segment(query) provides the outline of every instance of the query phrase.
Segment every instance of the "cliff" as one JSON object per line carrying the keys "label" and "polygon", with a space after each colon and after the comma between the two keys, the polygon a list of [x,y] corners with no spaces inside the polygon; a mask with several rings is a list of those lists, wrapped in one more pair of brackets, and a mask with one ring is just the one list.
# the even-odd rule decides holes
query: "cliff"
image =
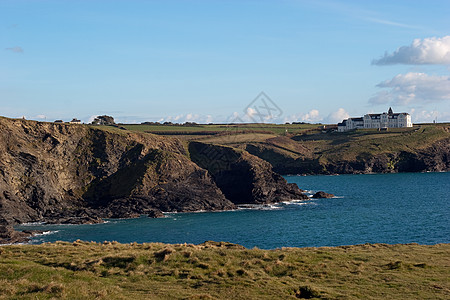
{"label": "cliff", "polygon": [[[236,203],[270,202],[301,197],[300,191],[296,186],[288,185],[284,179],[272,171],[269,164],[247,153],[241,153],[239,163],[229,165],[231,173],[222,173],[218,176],[217,170],[205,168],[205,163],[200,160],[191,161],[183,144],[179,140],[150,134],[127,131],[112,127],[101,127],[72,124],[60,124],[0,118],[0,225],[6,225],[29,222],[70,223],[90,223],[101,222],[103,218],[125,218],[138,216],[143,214],[153,217],[161,216],[163,212],[183,212],[203,210],[225,210],[235,208]],[[253,170],[246,173],[253,185],[235,186],[234,192],[229,191],[227,184],[231,184],[236,179],[223,177],[239,173],[244,165]],[[252,195],[252,197],[240,199],[239,195]]]}
{"label": "cliff", "polygon": [[196,142],[190,142],[189,145],[190,158],[201,167],[208,170],[216,183],[228,199],[238,204],[248,203],[255,204],[260,204],[277,202],[295,199],[308,199],[308,197],[301,192],[295,184],[288,184],[284,178],[278,174],[272,171],[272,166],[264,160],[254,156],[245,151],[225,146],[207,144]]}
{"label": "cliff", "polygon": [[449,126],[430,125],[404,131],[394,132],[378,132],[374,131],[341,133],[331,133],[307,135],[298,135],[291,138],[285,137],[270,138],[262,142],[251,142],[235,146],[242,148],[250,153],[263,159],[271,164],[275,172],[282,174],[350,174],[375,173],[445,171],[450,171],[450,131]]}
{"label": "cliff", "polygon": [[100,218],[119,217],[131,217],[143,214],[157,216],[163,211],[221,210],[234,208],[233,203],[225,198],[206,171],[197,166],[186,157],[183,145],[177,140],[146,134],[111,132],[83,125],[43,123],[29,121],[0,118],[0,222],[4,224],[31,222],[80,223],[99,222]]}

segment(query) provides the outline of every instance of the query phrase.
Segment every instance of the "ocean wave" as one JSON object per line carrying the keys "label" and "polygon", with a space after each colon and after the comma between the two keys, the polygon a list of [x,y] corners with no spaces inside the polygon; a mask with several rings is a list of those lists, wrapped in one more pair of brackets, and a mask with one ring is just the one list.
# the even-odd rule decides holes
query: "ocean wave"
{"label": "ocean wave", "polygon": [[182,212],[174,211],[166,212],[162,212],[165,218],[172,218],[175,217],[171,215],[175,215],[181,214],[200,213],[217,213],[235,211],[239,209],[227,209],[225,210],[202,210],[190,211]]}
{"label": "ocean wave", "polygon": [[316,204],[315,201],[317,199],[311,199],[309,200],[296,200],[286,201],[280,202],[284,205],[301,205]]}
{"label": "ocean wave", "polygon": [[304,202],[292,202],[287,204],[290,205],[295,205],[299,206],[312,205],[318,205],[318,204],[312,201],[308,201]]}
{"label": "ocean wave", "polygon": [[33,236],[40,236],[53,234],[59,232],[59,230],[54,230],[52,231],[45,231],[41,233],[36,234]]}
{"label": "ocean wave", "polygon": [[15,245],[13,246],[20,245],[25,245],[30,243],[28,242],[24,242],[20,243],[14,243],[0,244],[0,248],[2,246],[6,246]]}
{"label": "ocean wave", "polygon": [[18,226],[36,226],[45,225],[48,223],[44,222],[30,222],[26,223],[23,223]]}
{"label": "ocean wave", "polygon": [[246,204],[238,205],[238,210],[275,210],[282,209],[282,207],[281,205],[277,203],[278,204]]}

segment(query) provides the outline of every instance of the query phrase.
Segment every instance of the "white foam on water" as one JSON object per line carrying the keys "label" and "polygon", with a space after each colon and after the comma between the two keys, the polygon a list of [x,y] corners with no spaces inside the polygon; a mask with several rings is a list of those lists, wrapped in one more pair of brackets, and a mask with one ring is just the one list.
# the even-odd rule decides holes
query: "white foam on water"
{"label": "white foam on water", "polygon": [[308,202],[301,202],[289,203],[289,205],[296,205],[300,206],[309,205],[315,206],[319,204],[316,203],[311,201],[306,201]]}
{"label": "white foam on water", "polygon": [[283,207],[279,204],[241,204],[243,205],[238,205],[238,210],[276,210],[283,209]]}
{"label": "white foam on water", "polygon": [[25,245],[29,243],[9,243],[7,244],[0,244],[0,248],[2,246],[6,246],[15,245],[13,246],[20,245]]}
{"label": "white foam on water", "polygon": [[41,233],[36,234],[33,236],[40,236],[53,234],[59,232],[59,230],[55,230],[53,231],[45,231]]}
{"label": "white foam on water", "polygon": [[23,223],[19,225],[21,226],[35,226],[44,225],[47,223],[45,222],[31,222],[27,223]]}

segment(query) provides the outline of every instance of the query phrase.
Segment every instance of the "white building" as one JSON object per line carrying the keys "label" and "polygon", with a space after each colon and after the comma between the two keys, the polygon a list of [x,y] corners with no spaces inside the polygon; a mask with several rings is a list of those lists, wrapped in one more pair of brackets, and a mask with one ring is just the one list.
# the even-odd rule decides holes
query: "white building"
{"label": "white building", "polygon": [[363,117],[357,118],[349,118],[338,124],[338,132],[342,132],[355,129],[364,128],[375,128],[379,129],[386,128],[397,128],[412,127],[411,116],[407,113],[394,113],[390,107],[388,111],[381,114],[367,114]]}

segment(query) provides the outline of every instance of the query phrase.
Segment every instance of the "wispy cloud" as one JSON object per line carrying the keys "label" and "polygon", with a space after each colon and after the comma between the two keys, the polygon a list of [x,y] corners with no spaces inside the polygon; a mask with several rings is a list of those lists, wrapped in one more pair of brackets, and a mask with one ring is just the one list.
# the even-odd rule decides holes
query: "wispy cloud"
{"label": "wispy cloud", "polygon": [[423,29],[423,27],[415,24],[408,24],[389,19],[385,17],[385,14],[379,11],[364,9],[359,6],[337,1],[314,0],[312,1],[304,1],[311,5],[318,6],[324,9],[332,11],[350,18],[357,19],[367,22],[390,26],[397,27],[412,29]]}
{"label": "wispy cloud", "polygon": [[365,16],[361,16],[360,18],[367,21],[380,24],[398,27],[404,28],[415,29],[422,29],[422,27],[413,25],[406,24],[378,18]]}
{"label": "wispy cloud", "polygon": [[415,39],[410,46],[403,46],[399,48],[391,54],[385,53],[383,57],[372,61],[372,64],[377,65],[382,65],[405,64],[412,65],[435,64],[444,64],[442,65],[450,64],[450,36],[445,36],[441,38],[436,37],[426,38],[422,40],[420,39]]}
{"label": "wispy cloud", "polygon": [[422,73],[415,73],[411,72],[406,74],[400,74],[389,80],[384,81],[378,84],[376,87],[388,89],[379,92],[369,100],[369,103],[374,104],[380,104],[405,105],[413,103],[430,103],[450,100],[450,76],[433,76]]}
{"label": "wispy cloud", "polygon": [[16,47],[5,48],[5,50],[10,51],[14,53],[22,53],[24,52],[23,48],[22,48],[18,46],[14,46]]}

